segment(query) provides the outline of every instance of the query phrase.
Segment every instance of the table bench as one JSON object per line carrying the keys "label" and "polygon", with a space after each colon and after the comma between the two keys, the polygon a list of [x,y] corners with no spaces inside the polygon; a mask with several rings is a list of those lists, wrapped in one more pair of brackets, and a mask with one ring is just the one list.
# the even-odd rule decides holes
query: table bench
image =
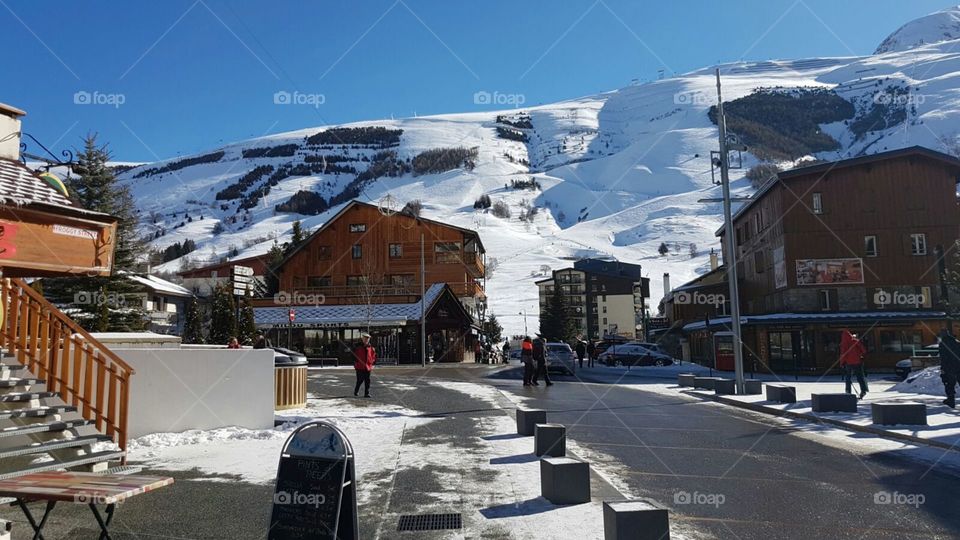
{"label": "table bench", "polygon": [[[110,540],[109,527],[117,504],[131,497],[169,485],[174,482],[173,478],[167,477],[132,475],[107,475],[85,472],[60,471],[29,474],[0,481],[0,497],[10,497],[15,499],[14,505],[19,507],[34,531],[34,540],[43,540],[42,531],[52,511],[58,502],[65,502],[88,505],[92,512],[101,530],[99,540]],[[26,504],[41,501],[47,504],[39,522],[34,517]],[[106,505],[105,516],[100,513],[97,505]]]}

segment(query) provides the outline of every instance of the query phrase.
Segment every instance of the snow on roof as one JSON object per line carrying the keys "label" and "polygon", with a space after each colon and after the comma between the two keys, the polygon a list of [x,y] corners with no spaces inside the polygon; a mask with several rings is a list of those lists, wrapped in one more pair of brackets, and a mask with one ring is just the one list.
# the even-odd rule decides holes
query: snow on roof
{"label": "snow on roof", "polygon": [[55,189],[20,162],[7,159],[0,159],[0,197],[3,201],[18,205],[37,203],[51,204],[60,206],[73,207],[72,201]]}
{"label": "snow on roof", "polygon": [[[428,311],[445,289],[446,283],[437,283],[430,286],[422,300],[415,303],[359,305],[311,306],[294,306],[296,317],[295,323],[342,324],[347,323],[366,322],[386,324],[402,324],[412,320],[419,320],[421,315],[421,304],[423,303],[423,312]],[[289,323],[289,307],[264,307],[254,309],[256,326],[266,326]]]}
{"label": "snow on roof", "polygon": [[[757,315],[741,316],[741,325],[783,322],[827,322],[850,321],[861,319],[937,319],[946,317],[946,313],[941,311],[871,311],[867,312],[843,312],[821,313],[780,313]],[[705,329],[705,321],[699,321],[684,325],[683,330],[687,331]],[[711,326],[718,325],[728,325],[732,319],[728,316],[709,319]]]}
{"label": "snow on roof", "polygon": [[145,286],[151,290],[160,293],[178,296],[190,297],[194,294],[189,290],[179,285],[152,275],[129,275],[130,279]]}

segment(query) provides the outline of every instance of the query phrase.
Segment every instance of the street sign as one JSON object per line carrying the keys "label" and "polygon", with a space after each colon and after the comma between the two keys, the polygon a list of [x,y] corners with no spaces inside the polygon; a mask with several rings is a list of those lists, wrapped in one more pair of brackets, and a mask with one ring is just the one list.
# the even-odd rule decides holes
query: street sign
{"label": "street sign", "polygon": [[341,431],[330,423],[315,421],[302,425],[288,438],[281,452],[269,529],[267,535],[268,540],[297,540],[302,539],[357,540],[359,536],[354,455],[351,443]]}
{"label": "street sign", "polygon": [[647,328],[650,330],[664,329],[669,328],[670,324],[667,317],[651,317],[646,320]]}
{"label": "street sign", "polygon": [[235,283],[240,283],[247,284],[252,283],[254,278],[251,276],[237,275],[233,275],[231,280]]}
{"label": "street sign", "polygon": [[247,276],[249,277],[254,275],[254,271],[253,268],[244,266],[232,266],[232,274],[235,276]]}

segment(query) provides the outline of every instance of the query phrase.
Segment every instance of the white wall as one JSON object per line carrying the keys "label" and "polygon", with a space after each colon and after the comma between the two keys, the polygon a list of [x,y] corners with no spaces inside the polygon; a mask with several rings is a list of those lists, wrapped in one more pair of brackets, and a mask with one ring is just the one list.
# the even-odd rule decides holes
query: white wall
{"label": "white wall", "polygon": [[[21,139],[19,135],[21,124],[19,118],[2,114],[0,114],[0,158],[18,160],[20,156],[20,148],[19,146]],[[16,134],[16,136],[9,135]]]}
{"label": "white wall", "polygon": [[129,421],[130,438],[158,432],[179,432],[191,429],[210,429],[228,426],[238,426],[253,429],[271,428],[274,421],[274,362],[272,350],[266,349],[153,349],[133,348],[127,349],[111,347],[114,352],[131,365],[136,372],[131,378]]}

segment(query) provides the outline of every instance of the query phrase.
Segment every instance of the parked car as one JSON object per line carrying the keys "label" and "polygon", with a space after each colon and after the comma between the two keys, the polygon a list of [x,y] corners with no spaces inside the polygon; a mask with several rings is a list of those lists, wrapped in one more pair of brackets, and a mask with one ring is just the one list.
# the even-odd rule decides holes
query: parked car
{"label": "parked car", "polygon": [[654,352],[663,354],[667,354],[661,347],[658,343],[644,342],[635,342],[639,345]]}
{"label": "parked car", "polygon": [[598,355],[606,350],[612,346],[626,344],[632,342],[627,338],[613,337],[609,337],[599,341],[596,345],[595,350]]}
{"label": "parked car", "polygon": [[598,356],[599,362],[611,366],[623,365],[626,366],[665,366],[673,364],[673,359],[669,356],[660,352],[653,351],[637,343],[626,343],[612,346]]}
{"label": "parked car", "polygon": [[576,358],[571,348],[568,344],[560,342],[548,342],[545,343],[548,367],[548,372],[558,372],[570,375],[574,375],[576,367]]}
{"label": "parked car", "polygon": [[901,380],[906,380],[912,371],[918,371],[930,367],[940,365],[939,352],[939,343],[934,344],[915,350],[911,357],[898,361],[895,366],[895,374]]}

